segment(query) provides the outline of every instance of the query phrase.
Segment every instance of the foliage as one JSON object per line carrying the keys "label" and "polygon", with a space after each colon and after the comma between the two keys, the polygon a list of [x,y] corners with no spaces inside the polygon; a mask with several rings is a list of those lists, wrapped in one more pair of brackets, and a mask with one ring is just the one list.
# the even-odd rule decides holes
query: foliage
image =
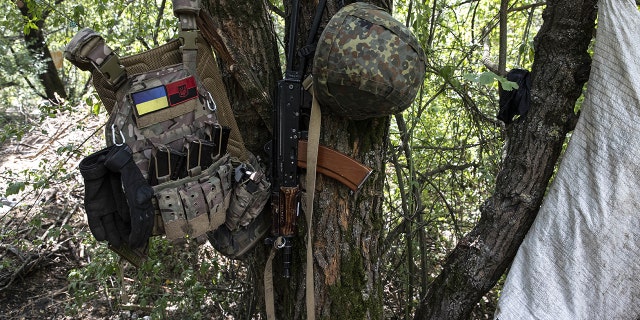
{"label": "foliage", "polygon": [[[69,1],[33,0],[25,1],[30,8],[34,8],[35,17],[30,20],[20,15],[14,2],[7,0],[1,0],[7,9],[0,13],[0,24],[4,31],[0,39],[0,49],[11,54],[0,56],[0,100],[9,102],[0,106],[0,111],[6,110],[13,113],[18,108],[31,115],[31,106],[41,103],[42,90],[37,80],[37,76],[43,69],[43,61],[38,59],[34,60],[26,51],[23,34],[36,27],[35,21],[42,22],[49,50],[62,52],[69,41],[82,28],[89,27],[101,34],[109,45],[121,56],[133,54],[165,42],[176,34],[177,30],[171,7],[171,1],[155,0],[128,1],[124,0]],[[86,93],[89,74],[80,70],[68,63],[64,63],[59,71],[70,95],[69,100],[74,104]]]}
{"label": "foliage", "polygon": [[[498,26],[499,1],[481,2],[434,2],[396,1],[396,17],[405,19],[426,50],[427,70],[424,85],[415,102],[408,110],[394,117],[391,130],[386,195],[386,231],[383,252],[387,315],[391,318],[412,318],[412,310],[424,296],[428,285],[439,272],[441,262],[460,237],[470,231],[479,218],[479,204],[490,195],[500,160],[503,131],[502,125],[496,119],[499,84],[505,90],[517,89],[517,85],[485,66],[487,61],[497,63],[498,53]],[[540,20],[541,8],[510,12],[507,54],[509,68],[530,68],[532,61],[531,43],[534,35],[530,32]],[[495,301],[495,290],[486,297],[476,316],[491,315]],[[523,7],[530,3],[517,3]]]}
{"label": "foliage", "polygon": [[[533,58],[533,31],[540,27],[542,7],[529,0],[514,2],[510,7],[506,48],[500,48],[498,25],[499,1],[428,1],[396,0],[394,4],[395,16],[406,23],[418,38],[427,53],[427,73],[420,93],[411,108],[393,118],[389,141],[384,229],[380,262],[385,291],[385,314],[387,318],[410,318],[415,307],[426,292],[427,286],[439,271],[441,261],[461,236],[471,229],[479,217],[478,205],[490,194],[501,157],[503,126],[496,120],[498,84],[505,90],[518,88],[500,73],[488,68],[488,62],[497,63],[499,50],[506,50],[507,68],[530,68]],[[41,129],[40,124],[48,118],[85,112],[102,117],[99,101],[88,85],[89,75],[67,63],[59,70],[70,94],[64,105],[54,105],[43,99],[36,75],[42,71],[42,61],[35,60],[26,52],[23,35],[42,21],[49,49],[61,51],[80,28],[89,27],[102,34],[110,46],[122,57],[157,45],[174,36],[176,29],[170,1],[162,0],[69,1],[33,0],[25,1],[35,10],[36,16],[29,20],[20,15],[13,1],[1,0],[7,9],[0,13],[0,25],[4,31],[0,39],[0,49],[10,54],[0,56],[0,143],[19,140],[28,132]],[[73,298],[68,306],[70,315],[82,311],[89,301],[100,299],[107,302],[113,311],[140,310],[160,318],[182,317],[188,314],[193,318],[210,318],[212,314],[227,316],[252,293],[245,280],[249,273],[242,265],[224,259],[210,250],[197,250],[196,246],[178,247],[154,238],[148,261],[138,271],[124,264],[102,244],[97,244],[87,232],[74,233],[88,252],[89,261],[70,272],[68,278]],[[53,185],[77,183],[78,177],[63,159],[76,159],[92,150],[92,146],[80,141],[55,148],[62,157],[60,162],[44,162],[36,169],[2,172],[2,196],[35,194]],[[18,227],[0,229],[0,241],[34,252],[42,252],[55,240],[72,230],[62,225],[56,227],[57,234],[49,233],[42,241],[41,225],[48,218],[41,212],[29,212],[20,217],[30,225],[30,235],[17,235]],[[491,314],[496,294],[495,290],[485,298],[477,313],[478,318]],[[282,38],[282,19],[274,12],[275,29]],[[11,268],[11,261],[2,261],[5,269]],[[280,2],[272,4],[282,9]]]}
{"label": "foliage", "polygon": [[[249,301],[254,292],[249,285],[250,274],[244,264],[224,258],[209,246],[198,246],[192,243],[184,245],[173,245],[161,238],[153,238],[150,245],[149,259],[138,270],[125,263],[103,243],[97,243],[88,230],[81,205],[83,185],[76,167],[80,159],[102,145],[103,136],[95,134],[103,128],[97,123],[104,122],[104,115],[87,114],[88,105],[81,108],[56,111],[43,119],[42,126],[29,129],[28,136],[52,136],[57,139],[41,147],[39,162],[23,168],[7,169],[1,173],[0,194],[3,200],[13,199],[10,206],[0,207],[0,291],[6,288],[55,254],[67,249],[65,245],[73,246],[73,251],[82,252],[77,267],[69,271],[68,278],[70,298],[67,302],[66,313],[73,317],[84,317],[90,313],[98,317],[119,314],[123,316],[148,315],[155,319],[171,318],[196,319],[239,317],[253,312],[250,305],[238,304],[238,301]],[[57,189],[57,200],[50,200],[46,193]],[[62,139],[60,132],[71,131],[72,140]],[[107,306],[107,314],[95,307],[101,304]],[[92,97],[88,96],[82,101],[93,102]],[[49,128],[57,128],[57,132],[46,132]],[[91,126],[84,125],[83,116]],[[49,125],[50,120],[58,125]],[[47,114],[46,108],[41,112]],[[14,254],[4,253],[8,250]]]}
{"label": "foliage", "polygon": [[[101,299],[108,301],[113,313],[128,314],[133,313],[150,315],[152,319],[200,319],[223,318],[243,311],[232,308],[237,302],[247,298],[242,296],[252,292],[239,280],[246,276],[246,270],[237,262],[228,261],[214,252],[210,246],[198,246],[197,244],[173,245],[163,238],[152,238],[149,255],[147,259],[140,268],[135,268],[121,261],[118,256],[103,244],[96,244],[91,235],[87,233],[84,238],[92,261],[81,268],[72,270],[69,274],[70,292],[73,298],[68,306],[68,311],[72,316],[94,301]],[[220,309],[219,305],[226,305],[225,309]]]}

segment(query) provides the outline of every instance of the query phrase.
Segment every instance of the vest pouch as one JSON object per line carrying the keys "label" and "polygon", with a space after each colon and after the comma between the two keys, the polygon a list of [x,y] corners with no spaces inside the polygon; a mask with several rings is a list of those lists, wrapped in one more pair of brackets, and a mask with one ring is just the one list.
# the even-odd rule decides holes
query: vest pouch
{"label": "vest pouch", "polygon": [[229,230],[234,231],[242,227],[248,226],[261,212],[270,197],[270,188],[271,186],[254,157],[250,157],[250,161],[237,164],[235,168],[235,181],[227,214],[225,223]]}
{"label": "vest pouch", "polygon": [[201,87],[200,82],[181,65],[177,65],[131,76],[130,80],[118,90],[118,102],[114,107],[107,123],[105,134],[107,141],[107,145],[122,143],[129,145],[133,152],[134,160],[140,169],[144,177],[149,178],[150,160],[153,156],[157,145],[163,145],[172,150],[183,151],[185,136],[196,134],[203,137],[209,126],[218,123],[215,111],[215,102],[207,91]]}
{"label": "vest pouch", "polygon": [[179,242],[187,238],[197,239],[207,232],[215,229],[224,222],[226,209],[228,205],[231,192],[231,170],[232,166],[229,159],[229,155],[225,155],[217,160],[200,174],[196,176],[170,181],[154,186],[155,198],[154,205],[156,205],[157,215],[161,216],[166,238],[172,241]]}
{"label": "vest pouch", "polygon": [[216,229],[221,225],[225,223],[227,207],[229,207],[232,193],[231,191],[232,187],[231,180],[232,165],[229,163],[217,169],[217,174],[212,175],[205,181],[200,184],[205,197],[209,211],[209,231],[212,231]]}

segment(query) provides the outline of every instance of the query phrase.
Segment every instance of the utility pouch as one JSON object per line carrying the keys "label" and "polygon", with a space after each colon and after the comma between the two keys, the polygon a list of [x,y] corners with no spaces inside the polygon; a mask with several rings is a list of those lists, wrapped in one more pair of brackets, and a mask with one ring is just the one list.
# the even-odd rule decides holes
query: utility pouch
{"label": "utility pouch", "polygon": [[232,165],[228,154],[216,160],[211,166],[198,175],[178,180],[173,180],[154,186],[156,204],[163,223],[166,236],[169,240],[175,241],[185,238],[197,238],[203,235],[208,231],[215,229],[225,222],[225,213],[231,194]]}
{"label": "utility pouch", "polygon": [[227,213],[225,225],[233,232],[241,227],[247,227],[262,211],[270,196],[270,185],[254,157],[250,163],[240,163],[235,168],[234,178],[235,182],[229,207]]}

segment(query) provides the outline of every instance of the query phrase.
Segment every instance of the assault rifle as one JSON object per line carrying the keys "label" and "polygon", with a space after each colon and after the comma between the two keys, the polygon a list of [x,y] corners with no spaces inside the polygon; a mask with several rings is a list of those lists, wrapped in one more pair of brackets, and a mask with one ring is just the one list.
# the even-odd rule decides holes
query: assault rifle
{"label": "assault rifle", "polygon": [[[275,102],[274,127],[274,138],[271,147],[272,172],[271,176],[272,188],[272,237],[267,239],[267,244],[272,244],[278,249],[282,249],[283,277],[290,278],[290,271],[292,248],[292,239],[295,234],[296,226],[296,220],[300,210],[300,192],[298,167],[307,168],[307,144],[305,140],[306,131],[301,130],[301,116],[309,113],[311,102],[305,96],[305,86],[302,81],[305,68],[305,55],[301,53],[298,68],[294,68],[294,58],[299,55],[296,46],[299,4],[299,0],[294,0],[289,28],[288,47],[286,59],[286,69],[284,78],[278,82]],[[368,177],[372,170],[349,157],[326,147],[319,147],[317,158],[317,172],[321,173],[338,180],[356,192]],[[313,43],[326,1],[321,1],[317,10],[306,47],[309,48]],[[316,186],[307,186],[308,189]]]}

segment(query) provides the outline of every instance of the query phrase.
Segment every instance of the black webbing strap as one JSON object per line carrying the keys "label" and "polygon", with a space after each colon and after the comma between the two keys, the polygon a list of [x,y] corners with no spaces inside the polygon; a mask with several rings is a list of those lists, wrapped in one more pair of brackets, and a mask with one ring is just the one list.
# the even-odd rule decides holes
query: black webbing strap
{"label": "black webbing strap", "polygon": [[326,0],[321,0],[318,4],[314,18],[305,46],[304,46],[297,51],[301,59],[299,74],[302,75],[304,74],[304,69],[306,66],[306,59],[314,54],[317,44],[316,39],[318,31],[321,21],[324,10],[326,6]]}

